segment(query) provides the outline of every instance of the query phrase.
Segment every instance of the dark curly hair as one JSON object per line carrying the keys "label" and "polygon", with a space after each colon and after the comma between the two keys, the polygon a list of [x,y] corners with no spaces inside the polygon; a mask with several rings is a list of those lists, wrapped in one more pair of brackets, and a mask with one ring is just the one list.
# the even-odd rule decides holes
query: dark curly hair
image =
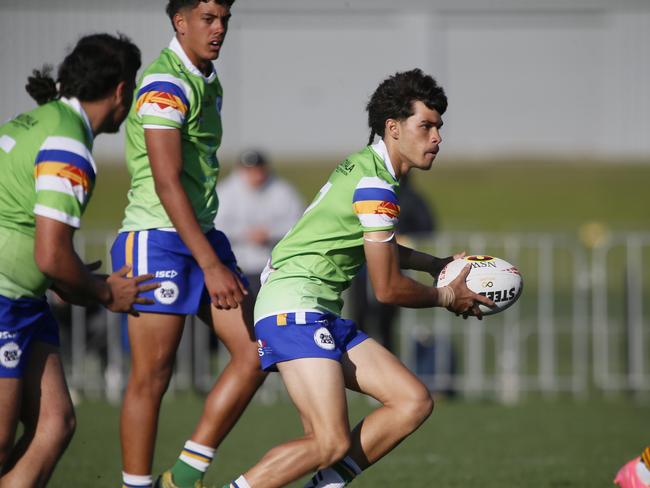
{"label": "dark curly hair", "polygon": [[139,48],[123,35],[113,36],[109,34],[101,33],[82,37],[71,52],[60,65],[57,78],[58,88],[51,76],[52,67],[46,65],[40,70],[34,70],[25,87],[30,96],[40,105],[61,97],[75,97],[82,101],[94,101],[104,97],[121,82],[134,80],[141,63],[141,56]]}
{"label": "dark curly hair", "polygon": [[416,68],[410,71],[398,72],[386,79],[380,84],[371,97],[366,107],[368,114],[368,122],[371,132],[368,144],[373,142],[375,135],[384,136],[385,123],[387,119],[404,120],[414,114],[413,105],[415,101],[422,101],[429,109],[436,110],[441,116],[447,109],[447,98],[442,87],[438,85],[435,79]]}
{"label": "dark curly hair", "polygon": [[202,2],[207,3],[213,1],[218,4],[231,8],[235,1],[236,0],[169,0],[168,4],[166,8],[166,12],[175,30],[173,19],[174,15],[184,8],[196,8],[197,5]]}

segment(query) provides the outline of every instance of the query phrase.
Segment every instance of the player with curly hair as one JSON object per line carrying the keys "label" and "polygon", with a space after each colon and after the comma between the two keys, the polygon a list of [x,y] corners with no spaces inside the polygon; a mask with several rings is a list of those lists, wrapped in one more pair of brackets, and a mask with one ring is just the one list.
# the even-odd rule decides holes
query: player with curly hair
{"label": "player with curly hair", "polygon": [[[435,277],[453,257],[441,259],[398,245],[395,238],[395,228],[399,218],[399,179],[414,169],[429,170],[440,148],[442,117],[447,107],[447,98],[435,80],[418,69],[393,75],[380,84],[368,103],[369,124],[372,132],[368,146],[340,163],[299,221],[274,249],[255,308],[255,330],[263,369],[278,370],[299,413],[304,429],[304,436],[273,448],[254,466],[229,484],[231,488],[273,488],[283,486],[313,471],[317,471],[307,487],[340,488],[380,459],[422,424],[432,411],[433,403],[427,387],[391,353],[358,329],[354,322],[340,317],[342,306],[341,294],[365,262],[377,299],[382,303],[418,308],[440,306],[459,314],[481,316],[478,303],[494,306],[492,301],[469,290],[465,284],[469,266],[448,287],[425,286],[402,273],[402,269],[426,271]],[[350,431],[345,392],[346,388],[366,394],[382,404]],[[376,134],[382,139],[373,144]]]}

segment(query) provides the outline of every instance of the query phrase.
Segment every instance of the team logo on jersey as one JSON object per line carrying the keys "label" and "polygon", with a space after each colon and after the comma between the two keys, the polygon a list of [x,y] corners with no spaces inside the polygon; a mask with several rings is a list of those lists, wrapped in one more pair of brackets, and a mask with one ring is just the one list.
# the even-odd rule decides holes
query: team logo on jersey
{"label": "team logo on jersey", "polygon": [[12,332],[7,331],[3,331],[1,332],[0,333],[0,340],[4,340],[13,339],[17,336],[17,334]]}
{"label": "team logo on jersey", "polygon": [[321,348],[327,350],[333,350],[335,347],[335,342],[333,337],[328,329],[323,326],[315,331],[314,336],[314,340],[317,345]]}
{"label": "team logo on jersey", "polygon": [[222,106],[223,100],[221,96],[217,96],[215,102],[216,109],[218,113],[221,113]]}
{"label": "team logo on jersey", "polygon": [[143,105],[147,104],[163,112],[171,110],[176,110],[184,114],[187,112],[188,108],[181,98],[173,94],[162,91],[150,91],[141,95],[136,104],[136,109],[139,110]]}
{"label": "team logo on jersey", "polygon": [[162,304],[167,305],[172,304],[178,299],[179,293],[179,289],[177,284],[171,281],[164,281],[160,283],[160,287],[155,290],[154,295],[157,301]]}
{"label": "team logo on jersey", "polygon": [[385,215],[389,216],[391,218],[398,218],[400,213],[400,206],[392,202],[386,201],[382,201],[377,207],[375,211],[376,214]]}
{"label": "team logo on jersey", "polygon": [[18,366],[22,351],[17,343],[13,342],[9,342],[0,347],[0,364],[6,368],[12,369]]}

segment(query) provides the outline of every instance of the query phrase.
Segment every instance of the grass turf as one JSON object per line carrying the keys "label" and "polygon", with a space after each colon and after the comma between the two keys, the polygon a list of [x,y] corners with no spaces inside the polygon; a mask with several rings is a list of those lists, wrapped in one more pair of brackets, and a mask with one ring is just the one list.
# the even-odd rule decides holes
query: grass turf
{"label": "grass turf", "polygon": [[[498,231],[561,231],[575,234],[581,225],[588,222],[599,222],[614,230],[650,230],[647,210],[650,206],[650,194],[647,190],[647,183],[650,179],[650,164],[590,165],[584,162],[568,161],[564,162],[518,161],[501,162],[487,161],[468,164],[442,159],[429,172],[412,171],[412,181],[435,210],[441,230]],[[129,178],[124,167],[119,165],[106,165],[101,168],[95,192],[82,223],[84,229],[118,230],[127,201]],[[300,165],[292,164],[276,166],[276,172],[294,184],[307,202],[311,201],[336,165],[336,160],[317,164]]]}
{"label": "grass turf", "polygon": [[[414,434],[352,484],[357,487],[437,487],[444,488],[478,486],[482,488],[525,487],[575,488],[609,486],[618,467],[631,457],[636,456],[649,441],[647,425],[647,406],[635,404],[619,397],[614,399],[593,399],[583,402],[573,402],[565,399],[531,401],[513,408],[479,402],[439,402],[432,417]],[[120,456],[118,438],[118,409],[105,403],[88,401],[77,407],[78,429],[51,482],[52,487],[76,486],[115,487],[120,485]],[[216,459],[205,480],[219,487],[252,465],[267,450],[275,444],[300,434],[299,421],[291,404],[284,400],[274,405],[252,404],[219,450]],[[201,398],[188,395],[167,398],[164,403],[158,439],[154,472],[159,472],[172,464],[201,411]],[[355,395],[351,402],[350,418],[353,424],[373,407]]]}

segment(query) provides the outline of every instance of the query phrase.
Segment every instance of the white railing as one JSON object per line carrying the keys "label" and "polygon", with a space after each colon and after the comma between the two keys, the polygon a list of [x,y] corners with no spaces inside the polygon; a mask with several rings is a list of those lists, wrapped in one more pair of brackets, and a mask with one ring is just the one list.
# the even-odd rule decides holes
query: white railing
{"label": "white railing", "polygon": [[[471,254],[493,254],[518,265],[524,279],[524,291],[518,303],[507,311],[478,321],[474,319],[464,321],[441,309],[401,310],[396,326],[399,332],[398,355],[435,391],[454,392],[464,396],[489,396],[512,404],[531,391],[551,396],[566,392],[584,398],[594,391],[645,393],[650,391],[650,312],[644,303],[650,303],[650,267],[643,264],[650,262],[650,233],[621,233],[602,238],[593,249],[585,247],[576,237],[555,233],[519,233],[499,234],[477,233],[446,233],[433,240],[417,242],[417,247],[441,256],[464,250]],[[82,394],[104,396],[113,401],[120,400],[129,365],[122,317],[101,309],[92,314],[73,306],[69,321],[62,321],[63,353],[71,387]],[[171,390],[208,389],[227,358],[227,350],[210,343],[210,331],[197,320],[189,319],[179,348]],[[103,258],[110,263],[109,251],[113,236],[102,233],[80,233],[75,244],[89,259]],[[260,396],[272,399],[277,393],[278,381],[270,380]]]}

